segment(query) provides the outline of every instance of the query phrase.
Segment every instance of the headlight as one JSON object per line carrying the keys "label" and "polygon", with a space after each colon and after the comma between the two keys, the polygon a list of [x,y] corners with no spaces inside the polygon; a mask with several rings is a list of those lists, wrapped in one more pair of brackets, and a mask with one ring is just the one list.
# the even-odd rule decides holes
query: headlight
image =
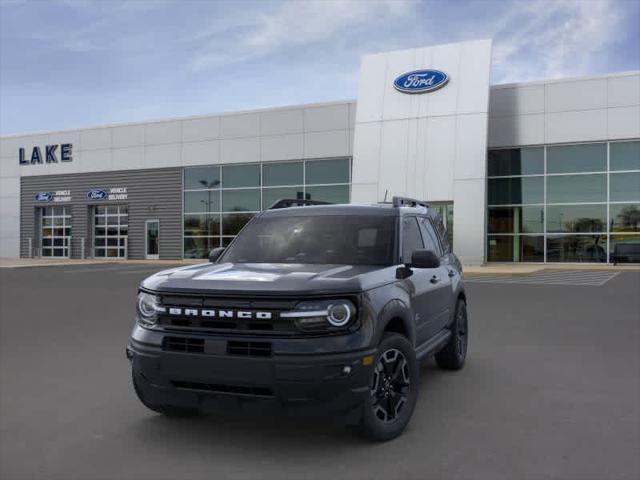
{"label": "headlight", "polygon": [[160,305],[159,297],[145,292],[139,292],[137,300],[137,307],[138,319],[141,324],[147,326],[151,326],[155,325],[158,319],[158,314],[165,312],[165,308]]}
{"label": "headlight", "polygon": [[356,317],[356,310],[355,305],[351,301],[344,299],[338,300],[330,300],[308,301],[298,303],[294,311],[280,313],[281,318],[290,318],[294,319],[296,325],[300,330],[311,333],[316,332],[327,332],[343,330],[352,325]]}

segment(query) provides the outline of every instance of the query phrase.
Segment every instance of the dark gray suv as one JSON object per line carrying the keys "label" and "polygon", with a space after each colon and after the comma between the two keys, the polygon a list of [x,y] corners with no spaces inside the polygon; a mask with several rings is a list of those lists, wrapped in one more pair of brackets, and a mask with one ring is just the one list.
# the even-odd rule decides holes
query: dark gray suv
{"label": "dark gray suv", "polygon": [[132,365],[134,389],[144,405],[166,415],[184,415],[260,402],[260,408],[272,407],[342,416],[368,436],[381,441],[399,436],[410,420],[419,393],[419,362],[434,354],[439,367],[456,371],[464,366],[467,348],[467,310],[461,265],[451,250],[441,219],[422,202],[395,196],[391,204],[361,205],[315,205],[320,202],[284,200],[254,217],[226,249],[213,249],[209,263],[163,271],[144,280],[140,286],[135,325],[126,351]]}

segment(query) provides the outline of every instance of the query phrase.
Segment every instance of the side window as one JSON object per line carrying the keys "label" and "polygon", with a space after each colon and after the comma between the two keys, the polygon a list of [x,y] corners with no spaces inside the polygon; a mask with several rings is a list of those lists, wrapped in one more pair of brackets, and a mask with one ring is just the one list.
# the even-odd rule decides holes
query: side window
{"label": "side window", "polygon": [[420,226],[426,249],[430,250],[440,257],[443,255],[442,250],[436,234],[430,221],[426,218],[420,218]]}
{"label": "side window", "polygon": [[451,253],[451,245],[449,239],[449,235],[440,215],[436,215],[432,222],[434,229],[437,234],[444,249],[445,253]]}
{"label": "side window", "polygon": [[414,250],[424,248],[423,240],[420,231],[416,217],[405,217],[403,221],[402,261],[406,263],[411,261],[411,257]]}

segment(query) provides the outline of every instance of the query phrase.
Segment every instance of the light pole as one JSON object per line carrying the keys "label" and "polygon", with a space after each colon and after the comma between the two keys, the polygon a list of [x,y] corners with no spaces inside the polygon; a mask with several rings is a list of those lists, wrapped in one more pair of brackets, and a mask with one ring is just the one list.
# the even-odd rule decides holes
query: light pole
{"label": "light pole", "polygon": [[203,200],[200,201],[206,203],[207,211],[207,243],[209,242],[212,234],[211,231],[211,197],[212,191],[211,189],[219,185],[220,181],[216,180],[209,182],[205,180],[200,180],[199,182],[207,191],[208,199],[206,202]]}

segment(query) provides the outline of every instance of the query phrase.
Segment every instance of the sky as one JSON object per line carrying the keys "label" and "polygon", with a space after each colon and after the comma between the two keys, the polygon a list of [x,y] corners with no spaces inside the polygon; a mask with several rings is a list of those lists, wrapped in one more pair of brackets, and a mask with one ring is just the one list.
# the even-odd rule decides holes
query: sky
{"label": "sky", "polygon": [[635,70],[640,70],[640,0],[466,0],[426,1],[411,0],[229,1],[183,0],[0,0],[0,134],[40,132],[91,126],[357,98],[359,62],[362,54],[493,37],[492,84]]}

